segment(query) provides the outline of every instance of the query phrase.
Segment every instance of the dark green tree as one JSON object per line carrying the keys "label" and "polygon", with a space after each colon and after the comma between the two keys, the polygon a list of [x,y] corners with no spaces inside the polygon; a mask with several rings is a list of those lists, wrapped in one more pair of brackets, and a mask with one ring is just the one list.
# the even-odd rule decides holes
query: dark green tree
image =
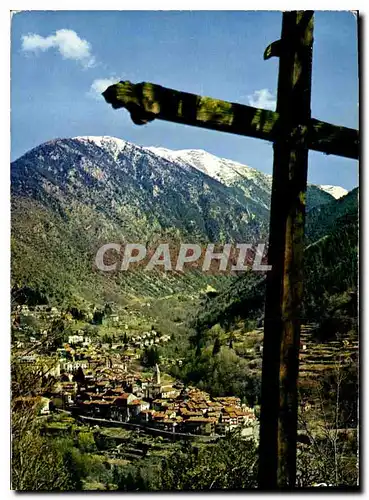
{"label": "dark green tree", "polygon": [[85,376],[82,368],[80,367],[79,366],[76,372],[73,377],[73,381],[74,381],[80,384],[84,384],[85,382]]}
{"label": "dark green tree", "polygon": [[146,348],[144,352],[141,360],[144,365],[148,367],[152,367],[159,363],[160,359],[158,350],[155,346],[151,346],[151,347]]}
{"label": "dark green tree", "polygon": [[217,336],[214,342],[213,350],[212,352],[212,356],[215,356],[220,352],[221,344],[219,336]]}

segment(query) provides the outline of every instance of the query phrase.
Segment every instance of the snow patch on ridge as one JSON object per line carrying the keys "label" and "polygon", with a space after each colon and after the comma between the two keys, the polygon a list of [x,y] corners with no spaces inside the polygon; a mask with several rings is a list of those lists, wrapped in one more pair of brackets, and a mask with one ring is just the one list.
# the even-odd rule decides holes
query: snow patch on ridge
{"label": "snow patch on ridge", "polygon": [[[230,160],[218,157],[203,150],[179,150],[175,151],[159,147],[148,147],[143,148],[170,161],[188,164],[209,176],[227,185],[232,184],[241,177],[254,180],[260,175],[258,171],[246,165]],[[262,174],[267,178],[272,178],[267,174]]]}
{"label": "snow patch on ridge", "polygon": [[108,136],[77,136],[72,138],[84,142],[91,142],[95,144],[99,147],[109,152],[114,158],[116,160],[118,156],[130,143],[122,139]]}
{"label": "snow patch on ridge", "polygon": [[330,194],[336,199],[338,199],[344,196],[348,193],[348,190],[340,186],[324,185],[320,185],[319,188]]}

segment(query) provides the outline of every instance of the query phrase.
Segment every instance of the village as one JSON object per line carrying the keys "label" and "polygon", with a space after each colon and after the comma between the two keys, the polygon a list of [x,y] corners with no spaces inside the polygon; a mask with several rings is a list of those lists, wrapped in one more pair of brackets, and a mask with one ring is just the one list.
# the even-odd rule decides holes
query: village
{"label": "village", "polygon": [[[141,365],[141,359],[147,349],[165,344],[171,340],[169,335],[162,335],[153,329],[133,335],[124,333],[122,342],[105,342],[87,335],[84,330],[78,330],[72,335],[68,335],[64,342],[42,349],[47,335],[42,331],[38,337],[32,336],[26,339],[17,319],[20,314],[32,315],[37,314],[54,321],[63,315],[57,308],[40,309],[21,306],[13,315],[13,326],[18,333],[12,343],[12,357],[28,370],[41,373],[44,380],[43,389],[17,399],[19,404],[39,400],[39,413],[44,416],[54,412],[66,412],[91,424],[110,422],[123,427],[135,425],[141,429],[181,435],[224,436],[228,431],[239,428],[243,436],[252,436],[257,422],[254,410],[241,403],[240,398],[232,396],[224,397],[215,397],[194,387],[187,387],[180,381],[174,379],[160,369],[160,364],[167,365],[168,359],[160,359],[149,371]],[[114,321],[119,325],[119,318],[115,316]],[[168,361],[181,363],[181,359]]]}

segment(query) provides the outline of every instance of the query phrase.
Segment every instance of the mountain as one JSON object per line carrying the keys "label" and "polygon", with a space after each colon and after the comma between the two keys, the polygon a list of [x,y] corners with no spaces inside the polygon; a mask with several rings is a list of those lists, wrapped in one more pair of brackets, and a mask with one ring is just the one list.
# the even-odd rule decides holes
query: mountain
{"label": "mountain", "polygon": [[151,147],[147,149],[153,152],[157,155],[167,159],[172,162],[178,163],[184,166],[189,165],[224,185],[228,187],[240,188],[247,198],[252,200],[268,209],[270,205],[270,195],[272,183],[272,176],[261,172],[248,166],[229,160],[223,158],[219,158],[203,150],[182,150],[174,151],[162,148],[157,148]]}
{"label": "mountain", "polygon": [[306,223],[306,230],[307,240],[311,243],[334,231],[347,221],[354,221],[357,225],[358,217],[358,199],[359,193],[357,187],[350,192],[331,203],[314,207],[309,213]]}
{"label": "mountain", "polygon": [[[29,152],[12,164],[12,194],[36,200],[64,214],[84,208],[84,217],[99,215],[99,226],[105,223],[122,237],[137,238],[149,238],[153,232],[165,229],[176,230],[182,235],[195,238],[199,241],[243,241],[248,238],[259,238],[265,236],[267,230],[268,210],[244,194],[231,189],[226,189],[224,185],[189,165],[172,162],[158,156],[146,149],[124,141],[111,138],[78,137],[73,139],[62,139],[48,142]],[[89,217],[88,222],[96,225]],[[252,221],[256,216],[257,224]]]}
{"label": "mountain", "polygon": [[[320,321],[327,312],[337,302],[345,305],[345,301],[351,301],[351,292],[357,291],[358,279],[358,187],[343,197],[309,211],[307,218],[306,235],[308,241],[304,255],[304,290],[303,321]],[[239,278],[231,284],[227,286],[218,294],[204,301],[197,312],[193,325],[199,332],[212,326],[217,323],[227,324],[238,317],[246,319],[257,319],[263,317],[265,293],[265,276],[259,273],[249,272]]]}
{"label": "mountain", "polygon": [[[159,148],[144,148],[117,138],[87,136],[52,140],[33,149],[11,164],[12,228],[12,282],[16,290],[28,285],[53,301],[90,301],[119,300],[124,296],[161,296],[183,291],[192,293],[216,279],[195,272],[190,274],[129,272],[112,274],[98,272],[92,268],[97,249],[107,243],[141,242],[149,247],[157,241],[182,241],[202,243],[262,242],[266,240],[268,231],[271,182],[271,177],[244,165],[196,150],[172,151]],[[309,186],[307,200],[309,211],[332,201],[333,196],[316,186]],[[232,278],[228,276],[222,281],[229,282]]]}
{"label": "mountain", "polygon": [[325,185],[320,185],[319,187],[325,191],[330,194],[336,199],[338,199],[347,194],[348,192],[347,190],[339,186]]}
{"label": "mountain", "polygon": [[[252,200],[269,210],[272,184],[272,176],[261,172],[255,169],[231,160],[217,157],[203,150],[181,150],[175,151],[163,148],[149,147],[148,150],[153,152],[157,155],[184,166],[191,166],[197,169],[228,187],[242,192],[247,198]],[[329,192],[321,186],[309,185],[307,193],[307,211],[316,206],[331,202],[334,194]],[[342,187],[330,186],[333,189],[345,191]]]}

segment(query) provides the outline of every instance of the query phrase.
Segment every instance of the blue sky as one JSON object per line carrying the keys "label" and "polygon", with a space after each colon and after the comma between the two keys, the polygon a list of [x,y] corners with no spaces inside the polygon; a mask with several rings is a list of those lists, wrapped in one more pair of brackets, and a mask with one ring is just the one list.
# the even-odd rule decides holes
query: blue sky
{"label": "blue sky", "polygon": [[[115,111],[98,95],[108,80],[116,81],[123,79],[135,82],[148,81],[177,89],[241,103],[273,108],[277,85],[278,59],[263,60],[263,52],[267,45],[280,37],[282,14],[278,12],[184,11],[122,11],[118,12],[88,11],[30,11],[14,14],[12,22],[12,73],[11,88],[12,124],[12,159],[16,159],[29,149],[52,138],[82,135],[111,135],[145,146],[153,145],[176,149],[199,148],[220,156],[241,162],[268,173],[272,171],[272,145],[268,142],[158,121],[139,127],[132,123],[126,110]],[[313,117],[353,128],[358,128],[357,20],[349,12],[315,12],[312,106]],[[317,184],[335,184],[350,189],[358,185],[358,162],[310,151],[309,182]]]}

